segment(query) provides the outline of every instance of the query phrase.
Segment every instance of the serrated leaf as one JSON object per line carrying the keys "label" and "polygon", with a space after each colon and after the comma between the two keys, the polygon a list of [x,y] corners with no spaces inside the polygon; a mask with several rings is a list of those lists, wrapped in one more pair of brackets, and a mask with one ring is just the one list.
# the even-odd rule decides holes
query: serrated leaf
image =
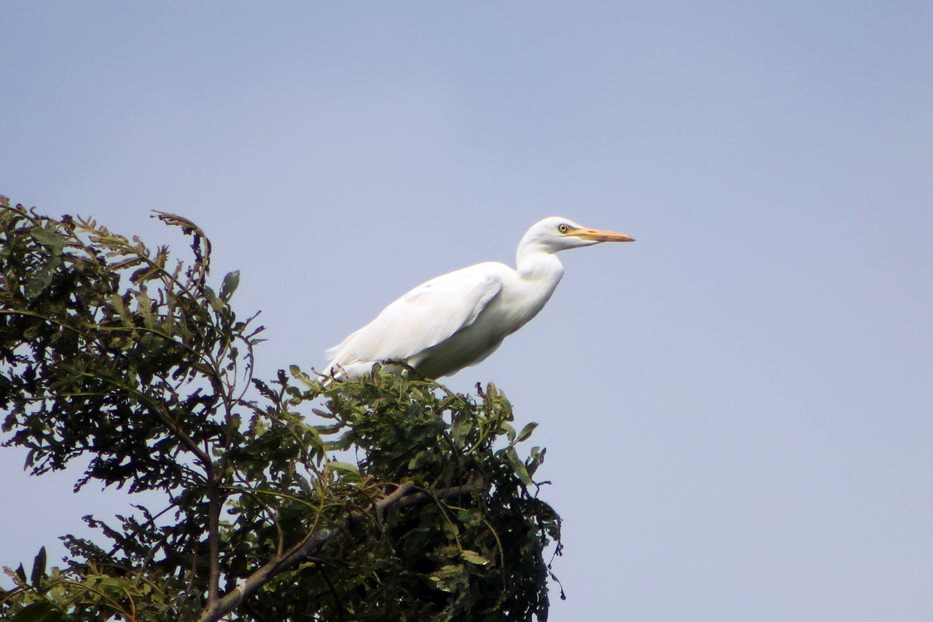
{"label": "serrated leaf", "polygon": [[313,389],[319,389],[320,385],[315,381],[306,373],[301,370],[297,365],[293,364],[289,366],[289,370],[292,376],[307,387]]}
{"label": "serrated leaf", "polygon": [[119,294],[113,293],[108,296],[108,299],[120,318],[123,326],[128,327],[134,326],[131,315],[129,313],[126,307],[123,299]]}
{"label": "serrated leaf", "polygon": [[146,328],[153,329],[155,328],[155,319],[152,310],[152,300],[149,298],[144,286],[136,293],[137,304],[137,308],[140,314],[143,318],[144,324]]}

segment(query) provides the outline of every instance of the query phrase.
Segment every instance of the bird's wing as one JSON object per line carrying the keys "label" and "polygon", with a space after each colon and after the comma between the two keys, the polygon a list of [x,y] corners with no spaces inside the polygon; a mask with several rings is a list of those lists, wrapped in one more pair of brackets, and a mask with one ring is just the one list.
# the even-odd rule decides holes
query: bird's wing
{"label": "bird's wing", "polygon": [[492,261],[452,272],[435,278],[413,289],[389,305],[370,323],[350,335],[342,343],[326,351],[329,360],[328,370],[335,366],[346,367],[354,364],[391,360],[404,360],[442,342],[461,329],[472,324],[485,307],[498,295],[502,288],[502,269],[507,267]]}

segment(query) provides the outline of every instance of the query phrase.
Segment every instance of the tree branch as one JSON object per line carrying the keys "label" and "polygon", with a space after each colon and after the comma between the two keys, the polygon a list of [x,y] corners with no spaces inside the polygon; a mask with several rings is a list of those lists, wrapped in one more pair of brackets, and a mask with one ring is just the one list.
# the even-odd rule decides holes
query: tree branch
{"label": "tree branch", "polygon": [[219,563],[220,538],[219,527],[219,518],[221,502],[218,482],[216,474],[210,472],[209,491],[208,541],[209,545],[209,572],[207,608],[214,606],[219,599],[219,580],[220,576]]}
{"label": "tree branch", "polygon": [[[198,622],[216,622],[236,608],[275,576],[299,564],[348,527],[365,519],[366,513],[355,512],[328,527],[318,529],[310,533],[303,541],[281,555],[276,556],[248,577],[233,590],[214,602],[209,601]],[[381,515],[395,505],[402,507],[412,507],[425,504],[435,499],[444,499],[466,495],[483,489],[485,485],[481,477],[469,483],[435,491],[433,495],[426,492],[415,492],[415,483],[410,481],[403,483],[390,494],[375,503],[375,508]]]}
{"label": "tree branch", "polygon": [[485,489],[485,482],[480,476],[469,483],[438,490],[432,495],[425,492],[417,492],[407,495],[398,501],[399,507],[405,508],[425,504],[434,499],[445,499],[463,496],[477,492]]}

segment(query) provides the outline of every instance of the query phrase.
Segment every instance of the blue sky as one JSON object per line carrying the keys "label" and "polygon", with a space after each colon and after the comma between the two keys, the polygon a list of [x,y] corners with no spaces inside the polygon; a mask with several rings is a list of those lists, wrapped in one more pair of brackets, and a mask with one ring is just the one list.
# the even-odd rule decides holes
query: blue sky
{"label": "blue sky", "polygon": [[[0,6],[0,193],[49,213],[90,214],[113,229],[158,243],[182,244],[148,217],[152,209],[176,212],[199,222],[215,243],[215,275],[242,270],[235,302],[244,314],[261,308],[269,340],[259,352],[261,370],[324,364],[323,353],[397,296],[427,278],[482,260],[512,261],[518,240],[529,225],[550,214],[632,234],[637,243],[564,252],[566,276],[546,309],[485,362],[448,380],[455,390],[493,380],[510,395],[519,421],[539,421],[535,442],[548,447],[545,496],[564,517],[566,554],[555,565],[569,599],[554,602],[552,620],[897,621],[929,620],[933,613],[933,215],[933,5],[896,0],[881,2],[484,3],[34,3],[9,0]],[[70,494],[71,474],[45,480],[20,476],[23,455],[3,449],[1,497],[18,501],[0,513],[0,564],[15,565],[62,533],[83,532],[79,516],[120,511],[126,499],[93,491]]]}

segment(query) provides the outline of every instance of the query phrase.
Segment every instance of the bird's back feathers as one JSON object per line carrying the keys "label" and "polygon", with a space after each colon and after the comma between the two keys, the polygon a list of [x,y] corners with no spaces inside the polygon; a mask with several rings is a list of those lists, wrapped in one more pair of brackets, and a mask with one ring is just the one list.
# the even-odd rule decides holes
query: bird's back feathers
{"label": "bird's back feathers", "polygon": [[485,262],[437,277],[418,286],[390,304],[370,323],[348,336],[343,342],[327,351],[330,361],[326,368],[327,373],[339,373],[343,371],[352,377],[361,366],[364,374],[375,362],[391,360],[410,361],[426,350],[436,346],[473,322],[502,289],[502,271],[512,270],[506,266],[495,262]]}

